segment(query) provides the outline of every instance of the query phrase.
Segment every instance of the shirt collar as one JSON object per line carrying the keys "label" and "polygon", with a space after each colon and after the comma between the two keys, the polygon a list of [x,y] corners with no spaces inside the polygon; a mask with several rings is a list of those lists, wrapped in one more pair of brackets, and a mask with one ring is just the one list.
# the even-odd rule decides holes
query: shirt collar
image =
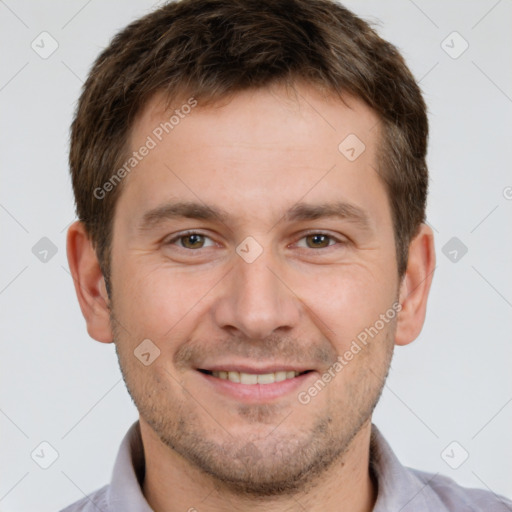
{"label": "shirt collar", "polygon": [[[415,472],[405,467],[401,464],[385,439],[376,426],[372,423],[370,445],[370,469],[377,483],[378,489],[377,497],[373,512],[386,512],[390,510],[405,512],[422,512],[432,510],[439,512],[449,512],[429,486],[429,482],[419,478]],[[145,465],[143,445],[141,436],[139,419],[131,426],[122,440],[113,470],[111,482],[107,492],[107,502],[110,510],[119,510],[125,512],[153,512],[142,492],[142,484],[145,472]],[[436,478],[434,474],[431,479]]]}
{"label": "shirt collar", "polygon": [[145,472],[145,464],[144,453],[139,421],[138,419],[131,426],[122,441],[119,450],[114,466],[112,476],[111,483],[108,489],[107,496],[108,510],[128,512],[153,512],[146,500],[142,492],[142,484]]}
{"label": "shirt collar", "polygon": [[438,512],[449,512],[429,484],[438,474],[430,475],[422,472],[423,478],[419,477],[420,472],[403,466],[398,459],[376,425],[372,424],[370,447],[370,471],[374,474],[378,487],[378,493],[373,512],[387,512],[391,510],[403,512],[426,512],[434,510]]}

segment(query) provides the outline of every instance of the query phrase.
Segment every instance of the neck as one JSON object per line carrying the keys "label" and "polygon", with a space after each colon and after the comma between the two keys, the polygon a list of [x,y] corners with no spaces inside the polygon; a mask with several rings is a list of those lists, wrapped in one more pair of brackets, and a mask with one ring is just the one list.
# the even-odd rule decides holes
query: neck
{"label": "neck", "polygon": [[205,474],[167,446],[163,444],[148,424],[141,417],[140,422],[146,465],[145,475],[142,490],[146,500],[155,512],[216,512],[238,510],[250,512],[302,511],[307,510],[311,512],[334,510],[341,512],[372,512],[376,500],[377,489],[369,470],[369,462],[371,422],[367,422],[352,440],[347,451],[314,482],[303,492],[293,495],[265,497],[258,498],[236,495],[222,488],[222,484],[209,475]]}

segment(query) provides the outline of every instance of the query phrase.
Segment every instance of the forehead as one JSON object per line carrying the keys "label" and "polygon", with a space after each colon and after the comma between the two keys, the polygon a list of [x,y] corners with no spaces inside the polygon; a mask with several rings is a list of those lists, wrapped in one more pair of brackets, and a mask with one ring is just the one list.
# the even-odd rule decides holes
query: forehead
{"label": "forehead", "polygon": [[137,151],[151,139],[152,148],[126,179],[120,201],[126,205],[132,218],[173,199],[191,199],[209,204],[222,205],[224,210],[231,210],[236,218],[243,219],[245,214],[267,216],[267,220],[280,215],[281,205],[289,206],[302,198],[329,197],[340,201],[355,193],[361,200],[375,187],[380,187],[380,196],[385,190],[378,177],[376,155],[380,130],[379,119],[375,112],[360,100],[348,95],[343,98],[327,96],[311,86],[298,85],[292,90],[282,86],[240,92],[220,101],[203,106],[201,100],[183,96],[174,100],[169,109],[164,110],[165,98],[160,92],[151,99],[134,122],[129,141],[131,151]]}
{"label": "forehead", "polygon": [[[222,134],[215,129],[211,130],[220,136],[229,136],[232,143],[243,142],[251,143],[257,136],[260,142],[265,141],[277,145],[291,143],[291,136],[313,136],[312,142],[317,143],[314,139],[315,132],[320,136],[322,131],[330,131],[334,142],[350,128],[371,145],[372,139],[378,135],[380,122],[377,114],[361,100],[351,94],[344,94],[341,98],[332,92],[323,92],[313,85],[299,82],[290,87],[278,83],[265,88],[245,90],[214,101],[203,102],[201,98],[181,94],[169,102],[163,92],[158,92],[151,97],[133,124],[130,139],[130,147],[135,148],[145,135],[156,130],[162,122],[171,122],[170,130],[164,131],[163,136],[188,131],[182,121],[188,118],[187,124],[201,123],[205,129],[208,122],[213,125],[222,120]],[[304,121],[311,128],[304,133]],[[196,106],[189,108],[190,103]]]}

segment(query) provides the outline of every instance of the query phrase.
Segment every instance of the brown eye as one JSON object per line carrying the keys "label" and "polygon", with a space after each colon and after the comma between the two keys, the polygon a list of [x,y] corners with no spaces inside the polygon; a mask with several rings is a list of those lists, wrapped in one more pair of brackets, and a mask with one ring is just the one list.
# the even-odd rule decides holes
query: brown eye
{"label": "brown eye", "polygon": [[330,245],[329,243],[332,238],[331,236],[319,233],[315,234],[312,234],[305,237],[308,248],[322,248],[327,247]]}
{"label": "brown eye", "polygon": [[166,242],[166,245],[176,245],[180,248],[189,249],[191,250],[196,249],[196,250],[215,245],[213,241],[207,236],[200,233],[194,232],[189,232],[178,235]]}
{"label": "brown eye", "polygon": [[188,249],[196,249],[201,248],[204,244],[204,237],[199,234],[190,234],[188,235],[182,236],[178,239],[182,242],[182,246]]}

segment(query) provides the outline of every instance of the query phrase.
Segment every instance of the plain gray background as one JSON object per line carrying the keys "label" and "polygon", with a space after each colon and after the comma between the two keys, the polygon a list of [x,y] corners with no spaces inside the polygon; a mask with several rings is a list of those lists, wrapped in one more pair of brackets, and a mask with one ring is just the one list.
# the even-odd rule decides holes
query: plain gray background
{"label": "plain gray background", "polygon": [[[429,106],[431,129],[429,160],[431,181],[427,220],[435,230],[438,258],[425,327],[418,340],[406,347],[397,347],[386,387],[373,419],[405,465],[447,475],[466,486],[485,488],[512,497],[512,314],[512,174],[509,167],[512,160],[512,0],[447,1],[420,0],[348,1],[343,4],[376,25],[379,33],[399,47],[420,83]],[[69,273],[65,252],[66,228],[75,218],[67,161],[69,127],[80,90],[93,60],[120,28],[153,8],[153,1],[89,0],[43,2],[0,0],[0,40],[2,51],[0,82],[1,169],[0,216],[2,231],[0,302],[2,337],[0,417],[2,464],[0,483],[0,511],[55,511],[108,483],[121,438],[138,416],[122,381],[113,345],[105,345],[88,338]],[[48,52],[53,42],[45,32],[59,44],[53,54],[43,59],[31,46],[33,41]],[[57,252],[40,261],[43,236],[49,239]],[[39,465],[51,462],[52,449],[42,442],[49,443],[59,456],[46,470]]]}

